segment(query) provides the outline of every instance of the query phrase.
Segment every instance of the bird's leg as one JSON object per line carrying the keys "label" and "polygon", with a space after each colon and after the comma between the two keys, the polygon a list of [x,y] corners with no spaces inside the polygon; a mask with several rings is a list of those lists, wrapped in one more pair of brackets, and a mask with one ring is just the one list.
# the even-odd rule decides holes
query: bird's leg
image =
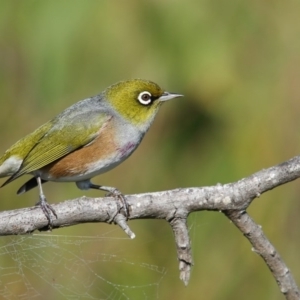
{"label": "bird's leg", "polygon": [[42,189],[42,181],[39,175],[36,178],[38,186],[39,192],[39,200],[36,204],[36,206],[40,206],[49,223],[50,226],[53,227],[53,224],[51,216],[51,212],[57,219],[57,215],[55,211],[52,207],[47,201]]}
{"label": "bird's leg", "polygon": [[116,188],[112,187],[96,185],[90,182],[89,187],[89,188],[93,189],[102,190],[108,192],[108,195],[110,195],[119,199],[123,206],[125,211],[126,216],[127,220],[129,216],[129,206],[124,195]]}

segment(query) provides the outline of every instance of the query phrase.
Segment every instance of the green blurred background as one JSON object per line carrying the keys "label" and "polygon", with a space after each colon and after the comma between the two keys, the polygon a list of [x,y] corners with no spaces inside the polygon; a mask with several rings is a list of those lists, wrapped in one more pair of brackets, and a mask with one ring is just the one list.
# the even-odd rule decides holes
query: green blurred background
{"label": "green blurred background", "polygon": [[[109,85],[123,79],[143,78],[155,81],[167,90],[184,94],[185,98],[174,100],[163,107],[147,136],[137,151],[122,165],[108,173],[96,178],[94,182],[118,187],[124,194],[171,189],[180,187],[213,185],[235,181],[261,169],[277,164],[299,154],[300,76],[300,33],[299,2],[294,0],[282,1],[189,0],[183,1],[82,1],[76,0],[26,1],[0,0],[0,122],[1,152],[5,151],[10,145],[76,101],[98,93]],[[233,299],[283,299],[272,276],[260,258],[252,252],[250,244],[222,214],[214,212],[198,212],[188,217],[195,264],[189,285],[185,287],[179,279],[178,266],[173,236],[167,223],[160,220],[142,220],[128,223],[137,236],[132,242],[117,226],[103,224],[86,224],[58,230],[48,234],[23,237],[1,237],[0,298],[7,299]],[[249,211],[281,254],[299,284],[300,280],[300,235],[299,231],[300,197],[300,185],[297,181],[268,192],[253,203]],[[27,178],[24,177],[1,189],[1,211],[31,206],[37,199],[37,190],[18,197],[14,193]],[[59,184],[49,183],[44,187],[47,198],[53,203],[83,195],[98,196],[96,191],[81,192],[74,184]]]}

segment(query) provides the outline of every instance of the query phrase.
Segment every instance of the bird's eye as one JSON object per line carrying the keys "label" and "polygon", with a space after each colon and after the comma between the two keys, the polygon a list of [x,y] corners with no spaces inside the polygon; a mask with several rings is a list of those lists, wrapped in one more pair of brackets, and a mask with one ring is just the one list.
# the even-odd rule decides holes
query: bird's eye
{"label": "bird's eye", "polygon": [[145,105],[149,105],[152,101],[151,94],[149,92],[145,91],[143,92],[141,92],[138,96],[138,100],[141,104]]}

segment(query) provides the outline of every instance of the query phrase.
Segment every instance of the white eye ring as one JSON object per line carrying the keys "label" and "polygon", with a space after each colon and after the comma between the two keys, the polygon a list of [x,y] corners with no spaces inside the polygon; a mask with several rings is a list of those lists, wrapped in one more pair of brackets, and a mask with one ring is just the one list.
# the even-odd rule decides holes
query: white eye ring
{"label": "white eye ring", "polygon": [[151,96],[152,96],[151,93],[147,92],[148,91],[145,91],[141,92],[138,96],[138,100],[141,104],[145,105],[149,105],[152,101]]}

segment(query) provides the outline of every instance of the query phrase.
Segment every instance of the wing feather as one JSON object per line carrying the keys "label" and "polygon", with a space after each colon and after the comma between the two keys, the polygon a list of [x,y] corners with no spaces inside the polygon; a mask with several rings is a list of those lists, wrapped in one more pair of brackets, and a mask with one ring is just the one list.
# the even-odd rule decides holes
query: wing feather
{"label": "wing feather", "polygon": [[103,126],[112,116],[102,111],[94,111],[86,113],[78,114],[77,113],[76,118],[67,118],[61,117],[53,120],[53,127],[34,145],[25,158],[19,170],[9,179],[7,183],[19,177],[24,174],[31,173],[57,160],[79,148],[83,147],[93,141],[100,133]]}

